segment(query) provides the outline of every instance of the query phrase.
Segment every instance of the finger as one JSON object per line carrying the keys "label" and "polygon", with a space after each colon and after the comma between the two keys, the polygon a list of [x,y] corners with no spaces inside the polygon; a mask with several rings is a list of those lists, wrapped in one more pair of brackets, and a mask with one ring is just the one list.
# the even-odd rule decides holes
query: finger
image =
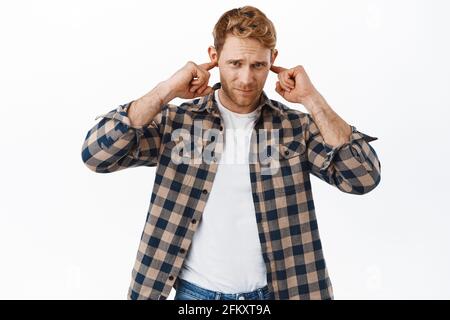
{"label": "finger", "polygon": [[292,79],[288,78],[286,81],[287,85],[289,85],[290,88],[293,89],[295,88],[295,81]]}
{"label": "finger", "polygon": [[211,93],[213,91],[212,87],[208,86],[204,89],[204,90],[198,93],[197,92],[197,96],[204,96]]}
{"label": "finger", "polygon": [[279,78],[280,87],[285,91],[290,92],[291,89],[290,88],[285,82],[284,78],[283,77],[279,77]]}
{"label": "finger", "polygon": [[287,72],[283,72],[285,73],[279,74],[280,79],[282,80],[282,84],[287,87],[291,90],[294,89],[295,85],[295,83],[289,76]]}
{"label": "finger", "polygon": [[201,83],[197,84],[199,85],[194,85],[190,87],[189,91],[192,92],[196,92],[199,88],[203,86],[203,82]]}
{"label": "finger", "polygon": [[208,82],[210,75],[210,73],[201,68],[198,68],[197,73],[197,79],[193,79],[200,83]]}
{"label": "finger", "polygon": [[201,80],[197,77],[195,78],[193,78],[190,83],[192,85],[196,85],[202,82],[202,80]]}
{"label": "finger", "polygon": [[209,72],[205,71],[199,71],[198,74],[198,78],[191,81],[192,86],[189,91],[191,92],[195,92],[196,91],[203,86],[207,85],[210,77]]}
{"label": "finger", "polygon": [[295,81],[291,78],[291,76],[288,71],[289,70],[286,70],[278,74],[278,77],[282,84],[291,88],[292,89],[294,89],[295,85]]}
{"label": "finger", "polygon": [[192,85],[191,85],[189,90],[190,92],[194,92],[198,90],[202,85],[203,87],[204,82],[203,81],[201,82],[196,83],[198,84]]}
{"label": "finger", "polygon": [[278,82],[277,80],[276,85],[275,91],[281,95],[282,96],[284,96],[284,91],[281,86],[279,80]]}
{"label": "finger", "polygon": [[287,69],[284,68],[279,66],[276,66],[272,64],[270,70],[275,73],[278,74],[283,71]]}
{"label": "finger", "polygon": [[201,86],[201,87],[196,90],[196,92],[197,94],[202,92],[208,87],[208,83],[205,83],[205,84]]}
{"label": "finger", "polygon": [[202,84],[202,82],[196,81],[191,81],[191,83],[189,83],[189,91],[193,92],[194,91],[198,89]]}
{"label": "finger", "polygon": [[295,82],[288,73],[285,73],[284,77],[285,81],[286,84],[290,87],[292,88],[290,89],[294,89],[295,85]]}
{"label": "finger", "polygon": [[199,67],[201,67],[203,69],[208,71],[217,66],[217,62],[215,62],[211,61],[211,62],[200,64]]}

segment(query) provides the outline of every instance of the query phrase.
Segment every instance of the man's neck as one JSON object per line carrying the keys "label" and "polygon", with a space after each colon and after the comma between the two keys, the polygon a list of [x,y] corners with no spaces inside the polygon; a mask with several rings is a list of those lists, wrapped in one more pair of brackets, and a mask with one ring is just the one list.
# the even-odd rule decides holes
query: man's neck
{"label": "man's neck", "polygon": [[220,103],[226,108],[231,111],[236,113],[243,114],[250,113],[256,109],[258,105],[261,98],[261,95],[260,97],[255,103],[251,105],[246,107],[238,106],[232,102],[223,90],[221,87],[218,92]]}

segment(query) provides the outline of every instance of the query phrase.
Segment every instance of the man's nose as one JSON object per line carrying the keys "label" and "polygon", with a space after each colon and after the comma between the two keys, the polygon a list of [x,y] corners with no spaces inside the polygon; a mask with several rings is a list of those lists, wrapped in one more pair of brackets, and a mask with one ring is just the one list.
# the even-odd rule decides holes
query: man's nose
{"label": "man's nose", "polygon": [[240,73],[239,78],[240,81],[242,86],[246,88],[251,87],[254,82],[254,76],[252,70],[248,67],[244,68],[242,68]]}

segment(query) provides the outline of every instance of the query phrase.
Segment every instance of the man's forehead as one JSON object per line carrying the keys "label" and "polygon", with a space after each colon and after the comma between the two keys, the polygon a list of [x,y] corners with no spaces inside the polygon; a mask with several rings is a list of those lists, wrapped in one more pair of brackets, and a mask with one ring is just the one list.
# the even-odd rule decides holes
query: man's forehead
{"label": "man's forehead", "polygon": [[237,60],[266,60],[270,58],[271,50],[261,45],[258,40],[254,39],[242,39],[235,37],[228,37],[224,45],[221,55],[228,60],[230,59]]}
{"label": "man's forehead", "polygon": [[262,43],[257,40],[253,38],[242,38],[231,35],[227,35],[225,39],[224,45],[223,48],[226,49],[252,51],[265,52],[270,50],[262,45]]}

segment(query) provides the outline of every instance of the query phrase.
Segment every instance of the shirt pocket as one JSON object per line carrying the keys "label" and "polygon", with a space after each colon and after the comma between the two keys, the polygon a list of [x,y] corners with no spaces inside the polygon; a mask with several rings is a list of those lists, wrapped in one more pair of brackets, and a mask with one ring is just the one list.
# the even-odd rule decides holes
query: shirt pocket
{"label": "shirt pocket", "polygon": [[277,175],[273,176],[273,183],[276,194],[287,196],[299,193],[305,190],[305,183],[307,170],[306,169],[307,160],[306,157],[306,144],[304,140],[301,139],[297,140],[292,140],[281,143],[279,149],[279,161],[280,169]]}
{"label": "shirt pocket", "polygon": [[289,160],[293,158],[300,157],[305,153],[306,149],[306,144],[304,140],[293,140],[291,141],[285,142],[281,144],[280,145],[280,150],[279,148],[280,156],[280,160]]}

